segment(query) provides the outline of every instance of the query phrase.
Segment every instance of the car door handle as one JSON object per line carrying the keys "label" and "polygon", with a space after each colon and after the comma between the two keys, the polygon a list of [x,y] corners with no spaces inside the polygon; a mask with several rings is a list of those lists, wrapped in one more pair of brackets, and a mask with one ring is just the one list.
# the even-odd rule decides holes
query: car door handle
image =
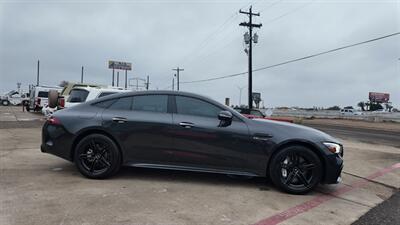
{"label": "car door handle", "polygon": [[114,122],[120,123],[124,123],[127,122],[127,119],[122,117],[113,117],[112,120]]}
{"label": "car door handle", "polygon": [[179,125],[185,128],[190,128],[194,126],[194,124],[189,122],[180,122]]}

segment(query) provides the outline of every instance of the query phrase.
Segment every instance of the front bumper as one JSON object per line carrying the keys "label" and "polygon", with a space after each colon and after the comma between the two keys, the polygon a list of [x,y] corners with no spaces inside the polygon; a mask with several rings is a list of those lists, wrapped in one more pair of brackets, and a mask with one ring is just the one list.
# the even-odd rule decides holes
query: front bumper
{"label": "front bumper", "polygon": [[328,184],[333,184],[337,183],[341,181],[341,173],[343,169],[343,158],[340,156],[335,154],[331,154],[333,155],[329,155],[326,159],[325,168],[325,175],[323,181],[323,183]]}

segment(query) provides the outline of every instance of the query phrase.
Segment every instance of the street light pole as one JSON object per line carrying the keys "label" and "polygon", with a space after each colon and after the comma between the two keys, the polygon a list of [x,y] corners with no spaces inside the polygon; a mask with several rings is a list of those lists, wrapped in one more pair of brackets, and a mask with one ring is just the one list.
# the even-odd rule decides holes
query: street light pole
{"label": "street light pole", "polygon": [[83,83],[84,70],[84,66],[82,66],[81,69],[81,83]]}
{"label": "street light pole", "polygon": [[39,78],[40,74],[39,76],[40,72],[40,60],[38,60],[37,63],[37,86],[39,86]]}
{"label": "street light pole", "polygon": [[237,88],[238,88],[240,92],[239,99],[239,108],[241,105],[241,101],[242,93],[242,89],[246,87],[245,86],[241,87],[237,86]]}

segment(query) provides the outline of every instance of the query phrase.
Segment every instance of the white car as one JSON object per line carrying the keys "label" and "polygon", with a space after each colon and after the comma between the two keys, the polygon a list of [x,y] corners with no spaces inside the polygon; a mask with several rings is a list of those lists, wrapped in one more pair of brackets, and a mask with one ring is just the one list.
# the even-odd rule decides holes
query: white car
{"label": "white car", "polygon": [[[65,102],[64,103],[64,98],[60,106],[60,108],[68,108],[91,100],[106,96],[112,94],[124,92],[129,92],[132,90],[125,90],[121,88],[111,88],[91,87],[74,87],[70,92],[70,94]],[[47,105],[42,109],[42,113],[47,117],[51,116],[56,110],[57,112],[57,107],[53,108],[52,108]]]}
{"label": "white car", "polygon": [[132,90],[125,90],[121,88],[106,88],[86,87],[77,87],[72,89],[68,98],[65,102],[65,108],[71,107],[82,103],[88,101],[102,97],[112,94],[117,93],[125,92],[129,92]]}
{"label": "white car", "polygon": [[352,109],[341,109],[340,112],[341,115],[350,116],[358,115],[362,115],[364,114],[360,111],[359,111]]}

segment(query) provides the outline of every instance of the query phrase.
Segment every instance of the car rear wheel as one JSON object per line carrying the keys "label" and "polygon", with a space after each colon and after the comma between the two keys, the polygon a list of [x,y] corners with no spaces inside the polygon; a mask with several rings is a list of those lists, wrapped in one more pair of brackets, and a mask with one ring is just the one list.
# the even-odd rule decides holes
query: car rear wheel
{"label": "car rear wheel", "polygon": [[4,100],[1,102],[3,106],[8,106],[10,104],[8,100]]}
{"label": "car rear wheel", "polygon": [[279,188],[289,193],[296,194],[304,194],[315,188],[321,180],[322,174],[322,165],[320,160],[316,154],[311,150],[303,146],[290,146],[281,150],[272,158],[269,170],[269,174],[272,181]]}
{"label": "car rear wheel", "polygon": [[93,134],[87,136],[80,141],[75,150],[74,160],[77,167],[80,173],[85,176],[89,178],[93,178],[98,179],[106,178],[116,173],[120,169],[121,163],[121,156],[118,148],[114,141],[106,136],[99,134]]}

